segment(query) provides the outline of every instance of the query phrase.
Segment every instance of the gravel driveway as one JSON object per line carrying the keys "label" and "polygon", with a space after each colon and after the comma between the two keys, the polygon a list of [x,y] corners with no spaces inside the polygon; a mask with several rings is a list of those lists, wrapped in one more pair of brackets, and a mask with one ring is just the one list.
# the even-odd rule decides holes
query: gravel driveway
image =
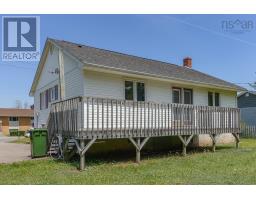
{"label": "gravel driveway", "polygon": [[21,144],[9,143],[18,139],[18,137],[11,137],[1,136],[0,134],[0,163],[11,163],[20,161],[27,160],[31,159],[30,146],[29,144]]}

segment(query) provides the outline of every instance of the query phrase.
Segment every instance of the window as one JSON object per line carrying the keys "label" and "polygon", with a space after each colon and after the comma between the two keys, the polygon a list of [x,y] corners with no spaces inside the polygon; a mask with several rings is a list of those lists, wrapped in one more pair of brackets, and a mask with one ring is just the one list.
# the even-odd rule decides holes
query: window
{"label": "window", "polygon": [[193,104],[193,91],[190,89],[184,89],[184,104]]}
{"label": "window", "polygon": [[55,85],[55,86],[49,89],[49,102],[55,101],[58,100],[58,85]]}
{"label": "window", "polygon": [[175,103],[192,104],[193,104],[193,91],[192,89],[180,88],[173,87],[172,90],[172,102]]}
{"label": "window", "polygon": [[208,106],[220,106],[220,94],[218,93],[208,92]]}
{"label": "window", "polygon": [[54,93],[55,95],[54,94],[55,99],[53,100],[58,100],[58,85],[55,85],[54,88]]}
{"label": "window", "polygon": [[208,106],[213,106],[213,93],[212,92],[208,92]]}
{"label": "window", "polygon": [[40,93],[40,110],[42,110],[42,93]]}
{"label": "window", "polygon": [[179,88],[173,88],[172,92],[173,90],[172,94],[173,93],[172,97],[173,95],[173,103],[181,103],[181,89]]}
{"label": "window", "polygon": [[30,118],[31,122],[31,127],[34,127],[34,117],[32,117]]}
{"label": "window", "polygon": [[9,129],[18,129],[19,127],[19,121],[18,117],[9,117]]}
{"label": "window", "polygon": [[145,101],[145,90],[144,83],[138,82],[137,83],[137,101]]}
{"label": "window", "polygon": [[43,93],[40,93],[40,110],[43,110],[45,107],[45,92],[41,92]]}
{"label": "window", "polygon": [[47,109],[48,108],[49,98],[49,90],[46,90],[45,95],[45,108]]}
{"label": "window", "polygon": [[54,88],[50,88],[49,90],[50,98],[49,96],[50,100],[50,101],[54,101],[55,99],[55,95],[54,91],[55,93]]}
{"label": "window", "polygon": [[126,81],[125,82],[125,100],[130,100],[145,101],[145,84],[142,82]]}
{"label": "window", "polygon": [[215,93],[215,106],[220,106],[219,95],[219,93]]}
{"label": "window", "polygon": [[49,103],[54,101],[58,100],[58,85],[56,85],[53,87],[48,89],[41,93],[40,94],[40,110],[45,109],[47,109],[49,107]]}
{"label": "window", "polygon": [[131,81],[125,81],[125,100],[133,100],[133,82]]}
{"label": "window", "polygon": [[18,117],[9,117],[9,121],[15,122],[18,121]]}

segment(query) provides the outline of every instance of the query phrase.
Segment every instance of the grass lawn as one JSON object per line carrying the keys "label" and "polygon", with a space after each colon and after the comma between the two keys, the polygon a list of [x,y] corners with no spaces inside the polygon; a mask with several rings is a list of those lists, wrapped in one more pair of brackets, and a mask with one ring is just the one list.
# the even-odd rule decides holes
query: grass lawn
{"label": "grass lawn", "polygon": [[24,144],[30,144],[30,138],[24,137],[19,137],[18,139],[10,142],[11,143]]}
{"label": "grass lawn", "polygon": [[0,164],[0,184],[256,184],[256,139],[242,139],[240,145],[240,149],[235,149],[233,145],[223,146],[219,146],[215,153],[202,151],[194,153],[190,151],[186,157],[182,157],[176,154],[169,154],[167,153],[159,155],[142,156],[142,161],[140,165],[133,162],[135,155],[126,159],[124,158],[118,161],[114,158],[101,160],[95,160],[91,159],[87,160],[87,166],[85,171],[81,172],[76,169],[78,162],[67,163],[56,161],[49,158],[28,161],[12,164]]}

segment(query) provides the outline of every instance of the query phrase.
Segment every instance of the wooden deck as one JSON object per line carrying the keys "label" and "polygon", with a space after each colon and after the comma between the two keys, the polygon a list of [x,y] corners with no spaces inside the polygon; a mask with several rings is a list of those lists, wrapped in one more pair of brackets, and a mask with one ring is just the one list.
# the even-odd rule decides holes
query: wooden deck
{"label": "wooden deck", "polygon": [[[183,154],[186,154],[186,147],[194,135],[209,134],[213,141],[213,149],[215,149],[216,142],[216,138],[219,134],[226,133],[232,133],[236,139],[238,145],[239,139],[238,135],[240,132],[240,111],[238,108],[216,107],[187,105],[181,104],[162,104],[150,102],[141,102],[112,99],[85,97],[79,97],[70,99],[52,104],[48,124],[48,129],[49,139],[61,134],[63,138],[74,141],[82,157],[86,151],[94,143],[96,139],[104,139],[127,138],[135,145],[138,163],[140,159],[139,153],[142,148],[150,137],[175,136],[179,137],[183,145]],[[89,142],[85,147],[85,140],[89,140]]]}

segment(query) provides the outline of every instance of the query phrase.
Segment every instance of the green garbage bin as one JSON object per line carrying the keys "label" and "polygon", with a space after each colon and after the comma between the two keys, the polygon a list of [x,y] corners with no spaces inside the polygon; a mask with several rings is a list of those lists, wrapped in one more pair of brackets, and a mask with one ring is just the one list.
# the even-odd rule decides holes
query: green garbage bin
{"label": "green garbage bin", "polygon": [[32,158],[41,157],[46,156],[47,154],[47,148],[48,150],[47,141],[47,130],[45,129],[33,129],[35,130],[31,130],[30,134],[31,144],[31,154]]}

